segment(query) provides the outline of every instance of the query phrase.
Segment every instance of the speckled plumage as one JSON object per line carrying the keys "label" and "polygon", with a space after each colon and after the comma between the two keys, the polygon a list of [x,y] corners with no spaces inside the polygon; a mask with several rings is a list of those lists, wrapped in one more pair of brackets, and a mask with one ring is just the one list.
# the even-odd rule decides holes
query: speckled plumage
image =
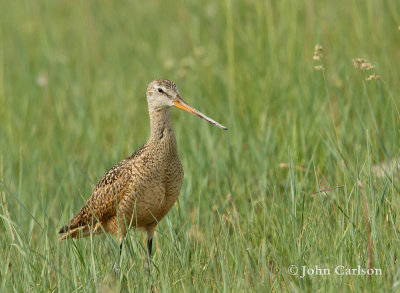
{"label": "speckled plumage", "polygon": [[170,107],[158,106],[153,104],[149,98],[157,93],[152,89],[155,85],[160,86],[171,95],[178,94],[176,86],[172,81],[159,79],[151,82],[147,90],[150,119],[151,133],[148,142],[131,155],[110,169],[99,181],[86,204],[68,224],[60,229],[59,233],[63,233],[60,240],[70,237],[75,238],[87,236],[91,233],[98,234],[103,233],[103,229],[110,234],[116,234],[122,239],[125,235],[128,227],[143,228],[151,237],[155,227],[171,208],[179,196],[183,178],[183,169],[179,159],[175,136],[170,117]]}

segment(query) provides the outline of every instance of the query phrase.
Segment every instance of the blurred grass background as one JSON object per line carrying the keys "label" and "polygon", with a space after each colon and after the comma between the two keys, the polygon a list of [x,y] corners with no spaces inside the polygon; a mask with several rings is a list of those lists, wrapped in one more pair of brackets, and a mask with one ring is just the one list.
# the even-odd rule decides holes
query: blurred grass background
{"label": "blurred grass background", "polygon": [[[194,292],[367,291],[399,291],[399,169],[388,163],[399,158],[400,3],[396,1],[286,1],[134,1],[5,1],[0,2],[0,246],[0,291],[7,292],[81,292],[147,291],[153,282],[157,292]],[[114,164],[130,154],[146,141],[149,132],[145,88],[150,81],[160,77],[176,81],[183,100],[228,127],[230,131],[224,132],[177,109],[172,113],[185,177],[179,201],[157,228],[152,280],[146,278],[144,236],[139,232],[132,231],[122,254],[121,275],[115,280],[111,268],[118,253],[118,243],[107,237],[57,243],[56,231],[85,203],[98,179]],[[286,269],[291,265],[334,269],[338,264],[346,267],[381,268],[381,276],[307,276],[290,275]],[[354,67],[352,58],[363,57],[376,67],[363,72]],[[316,43],[323,46],[323,60],[312,60]],[[365,81],[372,72],[380,75],[380,80]],[[324,71],[313,70],[320,65]]]}

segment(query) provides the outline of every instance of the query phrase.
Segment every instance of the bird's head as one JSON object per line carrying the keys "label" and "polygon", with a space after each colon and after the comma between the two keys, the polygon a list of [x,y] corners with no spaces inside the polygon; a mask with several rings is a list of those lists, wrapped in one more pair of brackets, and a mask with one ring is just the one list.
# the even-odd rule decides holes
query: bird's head
{"label": "bird's head", "polygon": [[193,108],[183,101],[180,96],[177,87],[175,83],[169,80],[165,79],[156,79],[149,84],[147,88],[147,96],[149,107],[156,110],[159,109],[164,109],[173,106],[175,106],[192,114],[201,118],[218,127],[222,129],[227,130],[227,128]]}

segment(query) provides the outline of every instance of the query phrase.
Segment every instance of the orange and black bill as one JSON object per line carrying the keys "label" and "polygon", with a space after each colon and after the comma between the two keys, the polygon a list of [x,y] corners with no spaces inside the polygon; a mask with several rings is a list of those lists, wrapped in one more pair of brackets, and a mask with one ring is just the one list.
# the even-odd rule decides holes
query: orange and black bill
{"label": "orange and black bill", "polygon": [[190,106],[185,102],[178,96],[173,100],[175,106],[179,108],[197,116],[220,128],[224,130],[228,130],[226,129],[228,128],[222,125],[198,111]]}

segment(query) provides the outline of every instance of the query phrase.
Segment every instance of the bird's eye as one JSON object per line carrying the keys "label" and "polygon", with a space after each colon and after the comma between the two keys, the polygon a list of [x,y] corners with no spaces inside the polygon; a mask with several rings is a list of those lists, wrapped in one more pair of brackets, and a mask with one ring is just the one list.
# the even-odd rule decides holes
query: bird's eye
{"label": "bird's eye", "polygon": [[160,93],[164,93],[163,89],[162,88],[158,88],[158,92]]}

